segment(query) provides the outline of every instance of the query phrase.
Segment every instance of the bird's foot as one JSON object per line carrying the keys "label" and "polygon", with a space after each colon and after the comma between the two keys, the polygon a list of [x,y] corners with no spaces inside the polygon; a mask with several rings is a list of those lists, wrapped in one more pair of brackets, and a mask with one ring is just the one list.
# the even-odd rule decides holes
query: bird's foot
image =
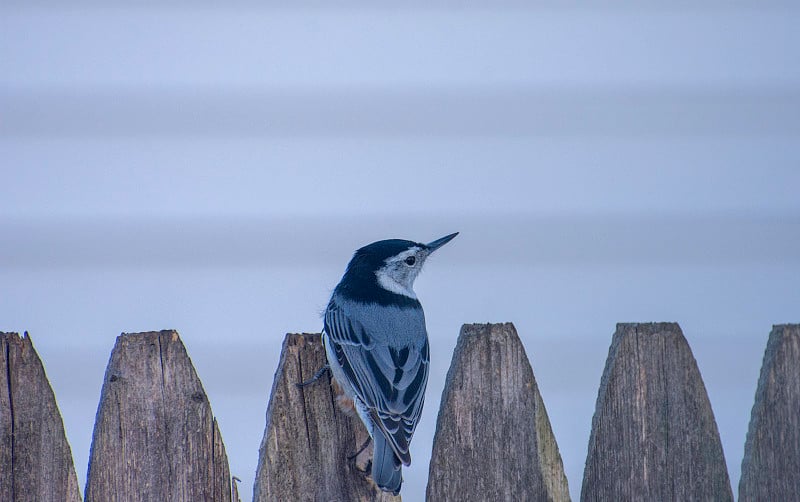
{"label": "bird's foot", "polygon": [[300,388],[305,387],[317,381],[322,377],[325,372],[330,370],[330,366],[327,363],[319,369],[310,379],[296,384]]}
{"label": "bird's foot", "polygon": [[356,470],[363,473],[368,474],[371,472],[373,451],[372,450],[372,439],[368,436],[364,443],[360,447],[357,452],[347,457],[348,460],[353,462]]}
{"label": "bird's foot", "polygon": [[353,460],[365,450],[370,444],[372,440],[372,439],[369,435],[366,440],[364,442],[355,453],[347,457],[348,460]]}

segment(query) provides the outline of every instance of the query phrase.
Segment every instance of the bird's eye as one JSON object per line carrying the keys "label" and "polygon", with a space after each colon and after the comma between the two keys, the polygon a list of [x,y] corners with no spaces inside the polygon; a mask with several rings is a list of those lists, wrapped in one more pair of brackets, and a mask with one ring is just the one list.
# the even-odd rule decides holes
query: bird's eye
{"label": "bird's eye", "polygon": [[412,266],[415,264],[416,260],[415,256],[408,256],[404,261],[408,266]]}

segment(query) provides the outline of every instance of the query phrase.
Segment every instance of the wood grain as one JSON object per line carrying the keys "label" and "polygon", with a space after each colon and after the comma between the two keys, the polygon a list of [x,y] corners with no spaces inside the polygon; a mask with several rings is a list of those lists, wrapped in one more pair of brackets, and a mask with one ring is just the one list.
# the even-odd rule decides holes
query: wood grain
{"label": "wood grain", "polygon": [[86,502],[127,501],[231,501],[231,484],[227,458],[217,423],[213,416],[206,394],[177,332],[163,331],[120,335],[117,339],[106,372],[93,435],[86,491]]}
{"label": "wood grain", "polygon": [[739,501],[792,500],[800,499],[800,324],[775,325],[770,334],[765,352],[746,441],[739,488]]}
{"label": "wood grain", "polygon": [[254,489],[254,501],[265,501],[399,501],[401,497],[394,497],[379,490],[366,474],[358,470],[355,461],[347,458],[355,453],[367,437],[367,432],[357,417],[344,414],[336,405],[329,372],[316,382],[303,388],[298,388],[297,383],[307,380],[326,363],[325,351],[319,334],[288,334],[284,340],[279,365],[276,371],[266,417],[266,426],[259,454],[259,459]]}
{"label": "wood grain", "polygon": [[72,502],[81,500],[70,447],[66,438],[61,415],[41,361],[27,333],[22,337],[15,333],[0,333],[0,501],[12,501]]}
{"label": "wood grain", "polygon": [[429,472],[427,499],[433,501],[493,500],[569,500],[568,486],[557,444],[530,364],[514,326],[508,323],[464,325],[461,330],[443,391]]}
{"label": "wood grain", "polygon": [[677,323],[617,324],[602,378],[593,419],[581,495],[582,501],[635,500],[732,500],[732,492],[718,431],[706,390],[692,353]]}

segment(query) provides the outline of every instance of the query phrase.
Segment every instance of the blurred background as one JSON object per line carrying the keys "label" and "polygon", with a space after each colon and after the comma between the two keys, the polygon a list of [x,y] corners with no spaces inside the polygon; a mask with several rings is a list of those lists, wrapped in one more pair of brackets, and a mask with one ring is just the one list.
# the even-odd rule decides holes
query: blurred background
{"label": "blurred background", "polygon": [[0,12],[0,331],[30,331],[56,393],[82,486],[105,365],[118,333],[173,328],[179,330],[208,393],[245,500],[249,499],[274,371],[285,332],[320,331],[322,312],[354,249],[375,240],[396,237],[426,242],[456,230],[462,234],[433,258],[416,284],[427,315],[433,361],[423,420],[412,445],[413,465],[405,471],[404,499],[422,501],[439,399],[460,326],[466,322],[514,321],[531,360],[562,455],[573,497],[578,497],[598,385],[616,321],[679,321],[694,352],[716,415],[735,493],[761,359],[772,323],[800,322],[800,8],[796,2],[611,1],[602,6],[573,2],[318,2],[92,1],[5,0]]}

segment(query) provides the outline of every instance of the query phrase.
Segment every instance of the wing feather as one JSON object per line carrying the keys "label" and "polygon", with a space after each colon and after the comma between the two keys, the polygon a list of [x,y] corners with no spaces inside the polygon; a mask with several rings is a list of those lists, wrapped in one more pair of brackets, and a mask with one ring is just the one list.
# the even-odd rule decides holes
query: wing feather
{"label": "wing feather", "polygon": [[427,335],[421,347],[407,346],[399,348],[378,341],[378,337],[369,335],[361,323],[351,317],[332,301],[325,313],[325,331],[332,344],[337,360],[357,396],[366,406],[374,422],[383,433],[398,458],[407,466],[410,462],[409,445],[424,404],[424,393],[427,382],[430,356]]}

